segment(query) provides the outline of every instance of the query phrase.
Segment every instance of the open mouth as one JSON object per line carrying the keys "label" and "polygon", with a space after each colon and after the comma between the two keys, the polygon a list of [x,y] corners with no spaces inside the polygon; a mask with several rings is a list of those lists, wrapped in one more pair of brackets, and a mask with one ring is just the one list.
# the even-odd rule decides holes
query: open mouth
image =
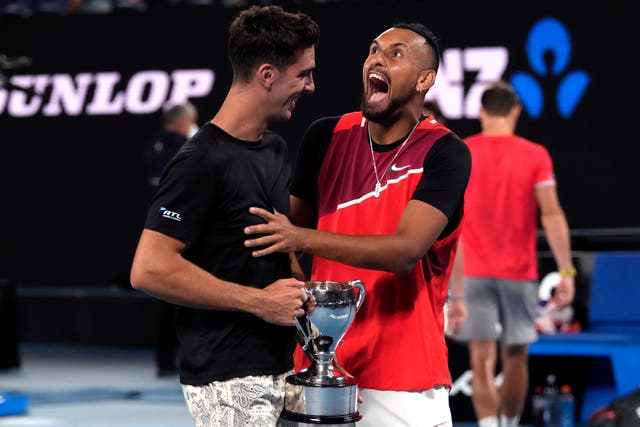
{"label": "open mouth", "polygon": [[293,96],[295,97],[290,98],[289,105],[291,110],[295,109],[299,96],[300,95]]}
{"label": "open mouth", "polygon": [[371,102],[379,102],[383,100],[387,95],[389,90],[389,85],[388,81],[385,76],[379,73],[374,72],[369,74],[368,78],[369,86],[369,91],[368,100]]}

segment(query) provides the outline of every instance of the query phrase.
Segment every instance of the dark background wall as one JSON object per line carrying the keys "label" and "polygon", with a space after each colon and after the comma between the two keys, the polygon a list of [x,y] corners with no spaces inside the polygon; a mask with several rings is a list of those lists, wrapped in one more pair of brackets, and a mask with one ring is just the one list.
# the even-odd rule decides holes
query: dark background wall
{"label": "dark background wall", "polygon": [[[147,71],[168,79],[166,100],[175,88],[169,77],[177,70],[197,70],[214,74],[213,85],[206,95],[190,98],[200,112],[200,124],[213,117],[232,79],[226,51],[226,29],[238,10],[219,7],[152,10],[142,13],[28,17],[0,16],[0,55],[30,57],[33,65],[5,73],[0,82],[0,312],[5,316],[0,331],[5,356],[17,341],[131,345],[151,345],[158,330],[158,302],[137,292],[127,292],[129,268],[151,194],[145,183],[143,152],[161,126],[160,107],[144,113],[124,111],[93,115],[90,106],[98,91],[94,83],[88,84],[85,102],[65,106],[60,114],[45,109],[53,95],[50,83],[20,94],[8,86],[30,78],[44,82],[72,77],[70,91],[77,90],[82,80],[103,73],[119,73],[110,102],[133,91],[131,82]],[[321,26],[321,42],[317,52],[316,93],[300,101],[290,122],[272,125],[289,143],[292,158],[307,125],[320,116],[337,115],[358,108],[362,89],[361,68],[370,41],[390,25],[402,21],[423,21],[439,35],[445,53],[436,86],[431,92],[449,115],[448,125],[463,138],[480,130],[472,111],[481,87],[497,76],[508,79],[526,72],[542,88],[543,100],[540,115],[523,113],[518,132],[546,146],[554,159],[559,193],[571,227],[579,275],[576,315],[581,320],[586,319],[592,251],[640,249],[639,136],[635,124],[638,89],[637,69],[639,29],[632,20],[631,2],[569,1],[505,2],[491,0],[483,2],[409,2],[351,1],[292,5],[310,14]],[[536,73],[529,57],[534,48],[529,43],[535,26],[549,17],[566,29],[571,49],[567,64],[555,73]],[[584,360],[573,359],[561,362],[532,358],[532,385],[539,384],[548,372],[566,372],[580,399]],[[588,77],[588,83],[568,115],[558,109],[558,89],[579,71]],[[458,382],[468,368],[466,348],[450,341],[450,359],[453,379]],[[461,392],[451,397],[456,419],[472,419],[469,397]],[[539,239],[540,274],[554,269],[543,238]],[[20,116],[16,112],[22,95],[25,103],[43,102],[34,112]],[[140,100],[144,105],[155,93],[149,84],[141,89]],[[549,68],[559,59],[548,50],[541,61]],[[474,55],[487,50],[499,55],[474,61]],[[558,34],[547,47],[561,46]]]}
{"label": "dark background wall", "polygon": [[[319,116],[340,114],[358,108],[361,91],[361,67],[370,41],[391,24],[401,21],[422,20],[440,36],[443,50],[463,52],[484,47],[505,47],[509,55],[502,77],[508,79],[520,71],[532,75],[544,90],[544,106],[539,118],[524,113],[519,129],[522,134],[547,146],[554,160],[561,198],[572,230],[619,230],[622,234],[638,226],[640,207],[637,185],[640,180],[638,132],[634,124],[638,91],[636,68],[640,30],[632,22],[628,2],[490,2],[396,2],[392,5],[375,2],[345,2],[294,6],[312,15],[321,26],[321,41],[317,54],[316,93],[300,102],[290,122],[272,126],[288,140],[293,155],[306,126]],[[132,113],[89,115],[86,101],[76,114],[45,115],[42,110],[26,117],[17,117],[7,108],[14,91],[0,89],[0,188],[2,212],[0,231],[0,276],[22,284],[65,286],[125,282],[149,198],[142,168],[142,152],[160,126],[160,109],[139,115]],[[32,65],[5,75],[41,75],[119,72],[122,79],[115,89],[125,92],[135,73],[147,70],[209,69],[216,74],[210,94],[190,99],[200,111],[201,123],[213,116],[230,84],[231,76],[226,54],[226,28],[238,10],[222,8],[164,10],[94,16],[66,16],[0,17],[0,53],[32,57]],[[552,18],[561,23],[570,35],[572,52],[566,67],[556,74],[536,75],[527,56],[527,43],[532,27],[543,18]],[[455,65],[446,58],[438,78],[445,76],[459,88],[466,103],[487,79],[474,64]],[[588,85],[569,116],[563,117],[556,106],[558,87],[570,72],[580,70],[590,76]],[[462,137],[480,130],[473,116],[449,120],[447,124]],[[441,102],[452,96],[452,91],[442,90],[433,93]],[[616,240],[607,241],[606,235],[600,246],[616,247]],[[51,93],[50,85],[41,92],[45,104]],[[451,80],[456,68],[463,68],[458,79]],[[87,99],[94,95],[95,85],[89,85]],[[554,56],[546,53],[546,64],[553,64]]]}

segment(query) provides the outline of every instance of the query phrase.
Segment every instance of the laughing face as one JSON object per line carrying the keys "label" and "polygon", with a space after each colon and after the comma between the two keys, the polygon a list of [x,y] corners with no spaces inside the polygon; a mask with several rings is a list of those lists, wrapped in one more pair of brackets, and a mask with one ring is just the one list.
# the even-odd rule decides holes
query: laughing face
{"label": "laughing face", "polygon": [[272,120],[287,120],[291,118],[293,111],[300,96],[304,94],[308,94],[313,92],[315,88],[313,77],[313,72],[315,68],[315,51],[314,47],[310,47],[303,50],[298,57],[297,61],[284,68],[277,70],[277,78],[274,80],[272,88],[273,112]]}
{"label": "laughing face", "polygon": [[428,68],[427,63],[429,48],[424,38],[418,34],[406,29],[393,28],[384,32],[371,43],[368,56],[363,64],[363,80],[364,90],[361,107],[364,116],[372,121],[383,122],[394,116],[409,104],[416,96],[423,97],[418,91],[425,90],[430,87],[421,87]]}

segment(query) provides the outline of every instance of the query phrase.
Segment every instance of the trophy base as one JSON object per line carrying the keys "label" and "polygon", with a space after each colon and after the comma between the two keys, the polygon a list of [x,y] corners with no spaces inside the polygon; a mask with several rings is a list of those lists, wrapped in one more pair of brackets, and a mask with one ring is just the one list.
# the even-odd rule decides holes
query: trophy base
{"label": "trophy base", "polygon": [[316,416],[306,415],[290,412],[284,409],[277,424],[278,427],[311,427],[319,425],[330,427],[355,427],[357,422],[361,417],[356,411],[356,413],[343,416]]}
{"label": "trophy base", "polygon": [[354,425],[361,417],[357,410],[357,386],[355,382],[345,381],[339,385],[309,384],[307,379],[300,379],[295,375],[291,375],[286,378],[284,408],[281,414],[279,426],[287,427],[313,425],[334,425],[344,427],[348,425]]}

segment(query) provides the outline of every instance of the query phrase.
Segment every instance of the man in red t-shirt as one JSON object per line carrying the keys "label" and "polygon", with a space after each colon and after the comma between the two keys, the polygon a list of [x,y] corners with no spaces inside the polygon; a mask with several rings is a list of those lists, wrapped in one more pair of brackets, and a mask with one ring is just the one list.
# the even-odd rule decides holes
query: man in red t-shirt
{"label": "man in red t-shirt", "polygon": [[[576,271],[572,262],[568,225],[558,199],[552,163],[549,154],[543,146],[515,135],[516,124],[521,112],[521,104],[515,91],[507,82],[499,81],[489,86],[482,95],[480,117],[482,133],[465,138],[472,155],[472,171],[465,197],[465,220],[461,236],[462,249],[459,253],[450,284],[451,290],[448,309],[448,325],[456,338],[468,342],[472,372],[473,404],[480,427],[517,426],[526,397],[528,382],[528,344],[538,339],[534,322],[537,313],[537,273],[536,234],[538,215],[562,279],[556,290],[554,303],[562,307],[571,303],[574,295],[574,278]],[[501,360],[503,368],[503,383],[499,392],[493,380],[497,358],[496,344],[501,341]],[[468,309],[468,320],[464,322],[464,311]],[[463,266],[464,284],[459,266]]]}

